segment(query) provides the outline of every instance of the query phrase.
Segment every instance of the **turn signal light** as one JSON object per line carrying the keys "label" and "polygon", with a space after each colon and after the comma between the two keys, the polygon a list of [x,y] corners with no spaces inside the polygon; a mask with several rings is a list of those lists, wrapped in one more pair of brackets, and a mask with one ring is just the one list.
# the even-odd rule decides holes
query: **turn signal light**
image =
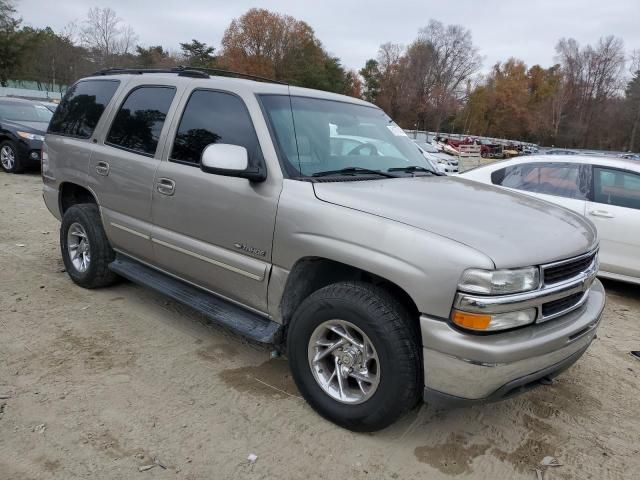
{"label": "turn signal light", "polygon": [[487,330],[490,324],[492,319],[491,315],[476,314],[453,310],[451,320],[457,325],[464,328],[475,330]]}

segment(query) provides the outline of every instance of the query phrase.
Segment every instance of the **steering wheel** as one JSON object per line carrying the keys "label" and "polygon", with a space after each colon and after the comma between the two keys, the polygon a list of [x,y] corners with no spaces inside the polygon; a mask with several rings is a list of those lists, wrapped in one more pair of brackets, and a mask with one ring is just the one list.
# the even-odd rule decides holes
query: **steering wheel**
{"label": "steering wheel", "polygon": [[367,142],[359,145],[354,148],[350,151],[349,151],[347,155],[359,155],[361,150],[362,150],[366,148],[370,149],[370,153],[369,156],[373,156],[374,155],[379,156],[380,154],[377,148],[374,144],[370,143]]}

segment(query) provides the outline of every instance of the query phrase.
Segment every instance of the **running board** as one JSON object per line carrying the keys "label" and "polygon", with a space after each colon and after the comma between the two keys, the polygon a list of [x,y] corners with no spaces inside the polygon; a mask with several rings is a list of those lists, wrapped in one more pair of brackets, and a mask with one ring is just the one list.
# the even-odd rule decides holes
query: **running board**
{"label": "running board", "polygon": [[279,342],[281,338],[282,325],[207,292],[140,263],[125,256],[118,254],[113,262],[108,265],[111,271],[135,283],[152,289],[174,300],[192,308],[205,316],[214,323],[221,325],[239,334],[261,343],[275,344]]}

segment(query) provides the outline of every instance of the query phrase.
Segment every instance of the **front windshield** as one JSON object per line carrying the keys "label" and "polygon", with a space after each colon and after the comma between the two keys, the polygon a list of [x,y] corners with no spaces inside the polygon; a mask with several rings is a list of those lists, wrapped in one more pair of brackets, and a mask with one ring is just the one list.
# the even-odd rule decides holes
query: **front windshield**
{"label": "front windshield", "polygon": [[419,149],[393,121],[379,108],[323,99],[278,95],[263,95],[261,99],[269,122],[277,142],[282,160],[288,174],[293,177],[307,177],[327,172],[353,168],[387,172],[391,169],[415,167],[433,171],[431,164],[424,158]]}
{"label": "front windshield", "polygon": [[8,103],[0,104],[0,117],[7,120],[27,122],[49,122],[53,114],[49,109],[42,105],[34,105],[27,103],[19,103]]}

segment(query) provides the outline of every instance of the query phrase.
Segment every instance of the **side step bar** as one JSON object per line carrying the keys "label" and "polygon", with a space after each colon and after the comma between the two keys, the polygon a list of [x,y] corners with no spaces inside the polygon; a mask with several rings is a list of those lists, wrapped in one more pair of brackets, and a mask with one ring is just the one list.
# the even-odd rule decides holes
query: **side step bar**
{"label": "side step bar", "polygon": [[133,282],[152,289],[194,309],[205,316],[213,322],[223,326],[239,334],[261,343],[275,344],[281,340],[282,325],[184,282],[174,278],[120,254],[118,254],[113,262],[109,264],[110,270]]}

